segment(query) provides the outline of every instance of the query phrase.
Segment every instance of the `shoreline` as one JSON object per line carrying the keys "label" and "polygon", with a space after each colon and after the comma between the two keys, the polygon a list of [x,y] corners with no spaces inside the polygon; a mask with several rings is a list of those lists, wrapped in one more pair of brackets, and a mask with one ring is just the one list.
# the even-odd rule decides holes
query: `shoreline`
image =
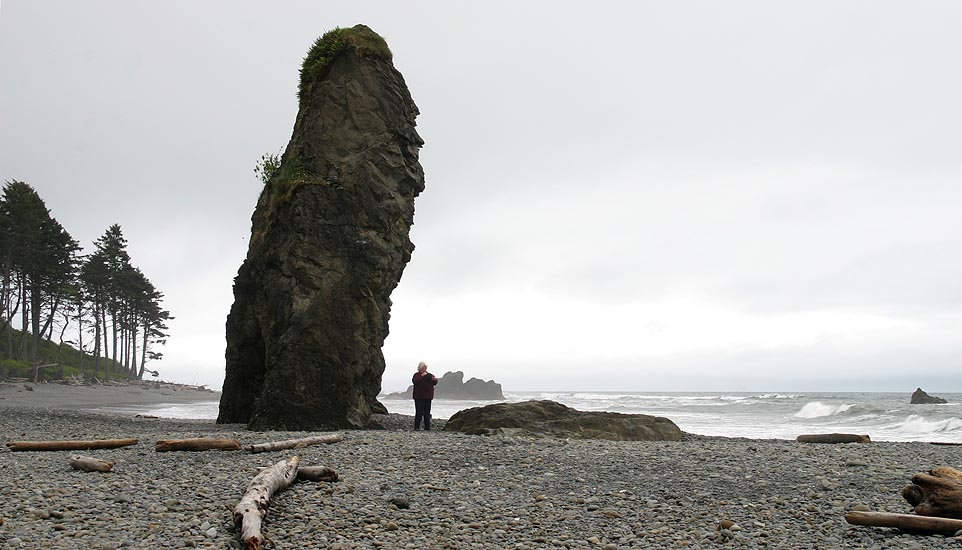
{"label": "shoreline", "polygon": [[202,390],[195,387],[176,384],[147,382],[123,385],[72,385],[52,383],[7,382],[0,384],[0,407],[36,407],[71,410],[89,410],[105,408],[140,407],[147,408],[160,405],[175,405],[211,401],[219,401],[221,392],[210,390]]}

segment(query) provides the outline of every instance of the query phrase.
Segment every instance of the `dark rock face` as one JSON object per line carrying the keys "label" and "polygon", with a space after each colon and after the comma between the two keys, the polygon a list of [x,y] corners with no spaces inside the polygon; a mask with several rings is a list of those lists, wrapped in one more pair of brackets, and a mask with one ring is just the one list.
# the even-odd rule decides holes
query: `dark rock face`
{"label": "dark rock face", "polygon": [[[486,381],[476,378],[472,378],[464,382],[464,373],[459,371],[445,373],[438,381],[435,391],[435,398],[440,399],[463,400],[504,400],[501,385],[492,380]],[[403,392],[397,392],[385,395],[384,399],[411,399],[413,394],[413,384]]]}
{"label": "dark rock face", "polygon": [[522,435],[544,435],[561,438],[582,439],[601,439],[621,441],[680,441],[684,433],[669,419],[647,415],[604,412],[583,412],[549,400],[540,400],[517,403],[501,403],[463,410],[456,413],[445,424],[444,430],[480,435],[503,433],[512,433]]}
{"label": "dark rock face", "polygon": [[408,235],[414,216],[414,199],[424,188],[423,172],[417,157],[423,143],[414,128],[418,111],[383,39],[362,25],[349,29],[334,29],[316,42],[301,70],[300,108],[289,143],[276,170],[261,193],[252,220],[252,234],[248,254],[235,279],[233,305],[227,320],[226,374],[218,419],[218,423],[247,423],[251,430],[305,430],[367,427],[372,413],[387,412],[377,400],[385,364],[381,349],[388,330],[392,294],[414,249]]}
{"label": "dark rock face", "polygon": [[921,388],[917,388],[911,397],[910,404],[944,404],[948,402],[944,399],[936,396],[931,396],[925,392]]}

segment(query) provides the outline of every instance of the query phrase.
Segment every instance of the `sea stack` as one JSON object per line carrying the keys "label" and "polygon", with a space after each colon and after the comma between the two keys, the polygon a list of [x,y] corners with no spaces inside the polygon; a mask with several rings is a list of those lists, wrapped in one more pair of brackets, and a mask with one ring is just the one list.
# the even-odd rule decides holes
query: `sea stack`
{"label": "sea stack", "polygon": [[425,186],[418,155],[423,142],[414,128],[418,110],[383,38],[362,24],[352,28],[331,30],[316,41],[304,60],[300,75],[299,109],[289,144],[260,195],[253,216],[249,250],[234,282],[234,302],[227,320],[226,373],[217,423],[244,423],[253,430],[314,430],[367,427],[372,412],[387,412],[376,400],[385,366],[381,348],[388,331],[392,294],[414,249],[408,234],[413,223],[415,199]]}
{"label": "sea stack", "polygon": [[940,397],[932,396],[928,394],[920,388],[917,388],[910,398],[910,404],[947,404],[946,400]]}

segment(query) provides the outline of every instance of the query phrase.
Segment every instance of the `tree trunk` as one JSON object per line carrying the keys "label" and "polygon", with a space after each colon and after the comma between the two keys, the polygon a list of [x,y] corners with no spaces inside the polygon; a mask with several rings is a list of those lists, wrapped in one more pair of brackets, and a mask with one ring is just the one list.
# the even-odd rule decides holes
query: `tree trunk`
{"label": "tree trunk", "polygon": [[295,456],[263,469],[254,477],[243,497],[233,509],[234,522],[241,530],[241,540],[244,544],[246,550],[259,550],[264,542],[264,538],[261,532],[261,525],[267,513],[271,496],[275,493],[289,486],[296,478],[299,465],[299,457]]}
{"label": "tree trunk", "polygon": [[40,318],[42,311],[41,291],[39,287],[38,283],[34,283],[34,288],[31,289],[30,294],[31,309],[30,314],[30,326],[31,332],[29,361],[37,361],[38,347],[41,336],[41,329]]}
{"label": "tree trunk", "polygon": [[946,466],[933,469],[926,473],[915,474],[912,478],[912,484],[905,487],[902,491],[903,496],[915,509],[916,514],[927,516],[935,516],[951,518],[962,518],[962,471]]}
{"label": "tree trunk", "polygon": [[71,457],[70,464],[74,469],[82,471],[88,471],[108,472],[112,470],[114,463],[90,457],[78,456],[80,455]]}
{"label": "tree trunk", "polygon": [[155,445],[156,452],[179,451],[227,450],[240,450],[241,446],[239,441],[231,439],[211,438],[195,438],[191,439],[167,440],[158,440]]}
{"label": "tree trunk", "polygon": [[329,434],[331,435],[318,436],[298,439],[278,441],[252,445],[248,447],[251,453],[255,453],[305,447],[325,443],[335,443],[341,441],[344,437],[340,434]]}
{"label": "tree trunk", "polygon": [[118,364],[117,360],[118,358],[118,321],[116,312],[112,312],[111,317],[112,348],[111,349],[111,369],[115,368]]}
{"label": "tree trunk", "polygon": [[148,345],[148,339],[150,324],[146,320],[143,329],[143,345],[141,349],[141,357],[139,369],[137,378],[143,381],[143,377],[145,370],[146,356]]}
{"label": "tree trunk", "polygon": [[79,359],[79,367],[81,379],[85,379],[84,362],[84,354],[85,356],[83,341],[83,300],[82,297],[78,300],[77,316],[78,332],[78,348],[80,352]]}
{"label": "tree trunk", "polygon": [[101,319],[102,327],[101,336],[103,340],[102,354],[104,361],[104,376],[105,380],[109,380],[109,376],[111,368],[109,358],[109,347],[107,325],[106,307],[103,307],[101,313]]}
{"label": "tree trunk", "polygon": [[108,449],[123,447],[137,444],[139,439],[115,439],[113,440],[89,440],[67,441],[11,441],[4,443],[12,451],[50,451],[73,450]]}
{"label": "tree trunk", "polygon": [[132,320],[131,326],[129,330],[131,346],[131,352],[129,358],[129,378],[132,379],[138,378],[137,373],[138,369],[137,368],[137,324]]}
{"label": "tree trunk", "polygon": [[27,300],[27,296],[26,279],[21,275],[21,286],[20,291],[21,299],[21,330],[20,353],[20,359],[25,360],[29,359],[26,337],[29,331],[30,306]]}
{"label": "tree trunk", "polygon": [[54,299],[54,301],[50,308],[49,315],[45,321],[43,326],[40,331],[40,335],[49,334],[47,339],[52,341],[53,322],[60,305],[61,296],[58,294]]}

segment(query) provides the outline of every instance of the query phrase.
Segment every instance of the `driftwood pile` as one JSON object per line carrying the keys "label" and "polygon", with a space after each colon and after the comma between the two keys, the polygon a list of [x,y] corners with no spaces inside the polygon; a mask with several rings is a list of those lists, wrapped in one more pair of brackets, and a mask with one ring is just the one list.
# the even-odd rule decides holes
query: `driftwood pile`
{"label": "driftwood pile", "polygon": [[954,534],[962,530],[962,472],[946,465],[926,472],[914,474],[911,484],[902,489],[902,495],[908,503],[914,507],[915,515],[877,512],[849,512],[845,517],[847,522],[854,525],[897,528],[904,531],[922,534]]}
{"label": "driftwood pile", "polygon": [[[197,438],[166,440],[158,440],[155,444],[156,452],[181,451],[228,450],[245,450],[254,453],[300,448],[324,443],[328,444],[339,442],[344,438],[340,433],[257,444],[243,447],[238,440],[218,438]],[[11,441],[4,444],[12,451],[48,451],[110,449],[139,444],[139,439],[109,439],[107,440],[74,440],[52,441]]]}
{"label": "driftwood pile", "polygon": [[[232,510],[234,521],[241,533],[241,540],[247,550],[260,550],[265,540],[261,532],[261,525],[267,513],[271,497],[295,481],[330,482],[338,481],[338,475],[332,468],[321,466],[300,466],[299,457],[293,456],[261,470],[252,480],[240,501]],[[256,444],[243,447],[238,440],[217,438],[196,438],[156,441],[155,448],[156,452],[219,450],[245,450],[254,453],[300,448],[325,443],[335,443],[344,439],[340,433]],[[111,439],[105,440],[44,441],[10,441],[5,444],[12,451],[48,451],[110,449],[138,444],[138,439]],[[77,455],[70,457],[69,465],[76,470],[90,472],[111,472],[115,463],[96,458]]]}
{"label": "driftwood pile", "polygon": [[293,456],[261,470],[253,479],[244,495],[232,511],[235,524],[240,529],[240,537],[245,546],[245,550],[260,550],[265,540],[261,531],[261,526],[269,508],[271,496],[286,488],[296,480],[305,481],[337,481],[337,476],[333,469],[325,467],[300,467],[299,456]]}

